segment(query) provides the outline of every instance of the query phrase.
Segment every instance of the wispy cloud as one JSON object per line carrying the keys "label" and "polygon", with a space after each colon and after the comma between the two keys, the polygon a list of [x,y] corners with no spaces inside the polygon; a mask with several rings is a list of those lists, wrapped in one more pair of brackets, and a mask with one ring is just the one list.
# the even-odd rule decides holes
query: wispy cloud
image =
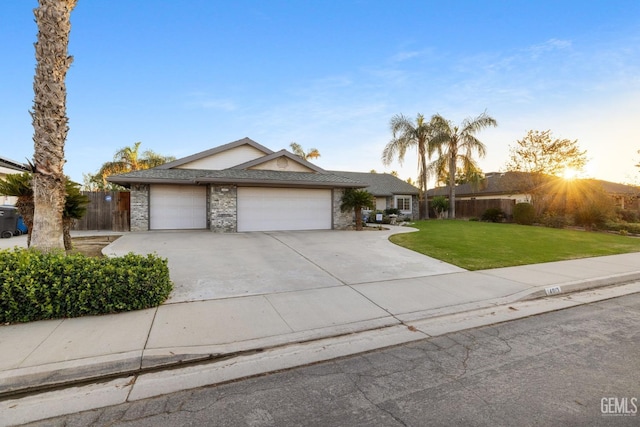
{"label": "wispy cloud", "polygon": [[189,108],[210,109],[224,111],[234,111],[238,109],[237,104],[232,100],[221,98],[216,98],[211,96],[205,92],[192,92],[187,95],[188,100],[184,104]]}
{"label": "wispy cloud", "polygon": [[566,51],[572,47],[572,42],[569,40],[554,39],[550,39],[540,44],[533,45],[524,50],[530,54],[532,59],[537,59],[546,53],[556,51]]}
{"label": "wispy cloud", "polygon": [[403,62],[411,60],[416,58],[420,58],[428,56],[433,53],[433,49],[429,48],[424,49],[414,50],[402,50],[391,56],[390,61],[394,63]]}

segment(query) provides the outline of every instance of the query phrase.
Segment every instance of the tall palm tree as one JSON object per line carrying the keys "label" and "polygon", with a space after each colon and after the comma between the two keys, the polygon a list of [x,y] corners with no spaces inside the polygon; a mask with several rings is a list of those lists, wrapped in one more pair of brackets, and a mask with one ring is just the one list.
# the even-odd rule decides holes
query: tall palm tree
{"label": "tall palm tree", "polygon": [[310,148],[309,150],[305,151],[301,145],[294,142],[293,141],[290,145],[292,152],[300,157],[305,160],[309,161],[309,160],[318,158],[321,156],[319,151],[315,148]]}
{"label": "tall palm tree", "polygon": [[391,117],[390,126],[392,133],[392,139],[388,142],[383,151],[382,158],[383,165],[387,166],[397,157],[400,164],[402,164],[407,151],[415,146],[418,154],[418,186],[422,192],[423,199],[426,200],[427,181],[429,172],[427,166],[427,161],[430,156],[430,143],[433,133],[433,127],[431,122],[426,121],[422,114],[418,114],[414,124],[411,120],[401,114]]}
{"label": "tall palm tree", "polygon": [[372,194],[365,190],[346,189],[341,200],[341,211],[346,212],[352,210],[355,212],[356,228],[358,231],[363,229],[362,222],[362,209],[365,208],[373,209],[375,206],[375,198]]}
{"label": "tall palm tree", "polygon": [[431,141],[433,153],[437,152],[439,157],[429,165],[429,170],[439,175],[445,170],[448,176],[449,198],[449,208],[448,217],[451,219],[455,218],[455,187],[456,173],[459,165],[464,174],[470,174],[480,169],[472,156],[475,151],[482,158],[486,153],[486,146],[474,135],[479,131],[490,126],[497,126],[497,121],[485,112],[473,119],[465,118],[459,128],[438,114],[434,115],[431,121],[434,128],[434,134]]}
{"label": "tall palm tree", "polygon": [[69,34],[71,29],[70,18],[71,12],[76,5],[77,0],[38,0],[38,7],[34,10],[35,20],[38,27],[37,40],[35,44],[36,68],[34,79],[34,102],[31,114],[34,130],[34,173],[32,185],[34,193],[34,217],[32,243],[35,248],[46,251],[64,248],[62,215],[65,201],[64,147],[68,131],[68,119],[66,115],[66,74],[72,62],[72,57],[68,55]]}
{"label": "tall palm tree", "polygon": [[98,172],[95,176],[95,180],[102,182],[102,188],[107,187],[107,183],[106,178],[112,175],[147,169],[162,165],[163,164],[176,159],[172,156],[163,156],[150,150],[140,153],[140,148],[141,142],[136,142],[131,146],[123,147],[114,154],[113,161],[104,163]]}

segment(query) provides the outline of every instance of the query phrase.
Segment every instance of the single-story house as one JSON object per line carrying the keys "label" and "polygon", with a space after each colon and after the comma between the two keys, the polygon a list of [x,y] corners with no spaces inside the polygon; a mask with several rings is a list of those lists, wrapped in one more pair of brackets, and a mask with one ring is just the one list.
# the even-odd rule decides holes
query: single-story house
{"label": "single-story house", "polygon": [[[333,229],[346,229],[352,224],[353,214],[340,211],[341,198],[346,189],[368,188],[370,184],[355,177],[351,178],[342,173],[327,171],[286,150],[273,151],[248,138],[239,140],[164,164],[158,167],[109,177],[108,181],[131,189],[131,231],[178,229],[208,229],[214,232]],[[413,193],[406,193],[413,198],[409,202],[401,201],[403,207],[414,206]]]}
{"label": "single-story house", "polygon": [[[524,174],[517,172],[508,172],[504,173],[496,172],[486,173],[483,180],[476,184],[468,183],[457,185],[455,187],[456,200],[504,199],[513,200],[517,203],[530,202],[530,195],[526,194],[520,190],[523,177]],[[443,186],[427,190],[427,197],[429,201],[436,196],[444,196],[448,198],[449,186]]]}
{"label": "single-story house", "polygon": [[[531,202],[531,195],[521,190],[526,185],[528,174],[523,172],[494,172],[486,174],[484,179],[479,184],[462,184],[455,187],[456,200],[512,200],[516,203]],[[617,207],[636,210],[640,210],[640,189],[634,186],[594,179],[580,179],[576,182],[581,182],[587,187],[600,188],[612,198]],[[449,187],[445,186],[428,190],[427,195],[429,200],[436,196],[448,196]],[[563,191],[563,186],[555,187],[551,185],[551,191]],[[563,178],[550,177],[550,179],[562,182]]]}
{"label": "single-story house", "polygon": [[[28,170],[27,166],[23,164],[7,158],[0,156],[0,179],[4,179],[7,175],[11,174],[15,174],[24,172]],[[4,195],[0,195],[0,205],[14,205],[16,201],[16,197]]]}

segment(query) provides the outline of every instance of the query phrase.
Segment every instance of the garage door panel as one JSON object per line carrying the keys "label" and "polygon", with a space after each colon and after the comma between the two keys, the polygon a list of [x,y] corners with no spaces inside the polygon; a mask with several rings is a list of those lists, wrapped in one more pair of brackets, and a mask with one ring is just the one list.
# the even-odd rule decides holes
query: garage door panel
{"label": "garage door panel", "polygon": [[170,229],[201,229],[206,228],[206,187],[200,186],[162,185],[152,185],[150,189],[150,228],[155,230]]}
{"label": "garage door panel", "polygon": [[241,187],[238,191],[238,231],[261,231],[294,230],[331,229],[331,190],[315,189]]}

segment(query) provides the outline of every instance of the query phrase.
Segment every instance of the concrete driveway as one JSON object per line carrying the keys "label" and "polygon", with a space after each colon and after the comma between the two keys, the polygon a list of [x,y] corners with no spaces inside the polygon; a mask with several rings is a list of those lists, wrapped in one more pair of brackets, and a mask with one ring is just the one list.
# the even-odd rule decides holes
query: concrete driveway
{"label": "concrete driveway", "polygon": [[391,230],[349,231],[307,231],[261,232],[222,234],[198,231],[127,233],[104,250],[106,254],[121,255],[131,252],[142,254],[155,253],[168,259],[174,290],[167,303],[205,300],[315,289],[421,277],[464,271],[460,268],[400,247],[388,241],[390,234],[414,231],[409,228],[395,227]]}

